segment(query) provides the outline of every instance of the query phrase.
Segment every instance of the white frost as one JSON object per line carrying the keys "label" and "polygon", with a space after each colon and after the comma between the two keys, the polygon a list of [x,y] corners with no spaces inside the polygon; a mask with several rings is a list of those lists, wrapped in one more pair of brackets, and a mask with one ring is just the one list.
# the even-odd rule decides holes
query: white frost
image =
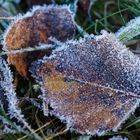
{"label": "white frost", "polygon": [[136,17],[136,18],[129,21],[126,25],[126,26],[123,27],[118,30],[115,34],[117,38],[121,41],[125,43],[126,42],[130,40],[140,34],[140,16]]}

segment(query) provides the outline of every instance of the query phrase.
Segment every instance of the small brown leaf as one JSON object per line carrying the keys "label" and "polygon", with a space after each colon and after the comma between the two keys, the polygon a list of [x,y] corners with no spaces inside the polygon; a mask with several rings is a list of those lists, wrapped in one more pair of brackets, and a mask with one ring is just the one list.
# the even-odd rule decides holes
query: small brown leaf
{"label": "small brown leaf", "polygon": [[[59,40],[64,41],[68,39],[72,39],[74,36],[76,27],[73,18],[73,16],[68,6],[58,6],[50,5],[48,6],[40,6],[34,7],[34,9],[30,12],[29,12],[12,23],[5,35],[4,40],[5,50],[13,50],[31,47],[35,47],[39,45],[39,43],[50,43],[50,42],[48,38],[52,36]],[[42,58],[45,54],[48,55],[51,53],[51,49],[47,49],[44,51],[40,51],[12,54],[8,55],[9,64],[10,64],[14,65],[19,73],[23,76],[27,78],[29,76],[28,69],[28,68],[33,61],[39,59],[37,58]]]}
{"label": "small brown leaf", "polygon": [[[104,32],[103,35],[97,36],[89,35],[78,41],[70,41],[66,43],[60,48],[53,53],[50,57],[44,57],[44,59],[34,62],[30,70],[36,79],[42,86],[43,95],[44,99],[44,113],[47,114],[49,113],[55,115],[61,119],[62,121],[66,121],[67,125],[71,130],[75,130],[78,132],[83,133],[103,135],[105,132],[113,129],[113,131],[117,130],[120,126],[134,111],[138,105],[140,101],[140,62],[139,58],[134,55],[124,46],[116,39],[114,35]],[[53,110],[48,110],[47,107],[49,103]]]}

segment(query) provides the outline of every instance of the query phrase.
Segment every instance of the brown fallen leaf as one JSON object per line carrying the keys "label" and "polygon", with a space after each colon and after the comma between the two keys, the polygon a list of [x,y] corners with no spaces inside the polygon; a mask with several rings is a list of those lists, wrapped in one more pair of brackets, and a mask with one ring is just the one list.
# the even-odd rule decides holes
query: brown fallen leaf
{"label": "brown fallen leaf", "polygon": [[[73,15],[68,6],[67,6],[48,5],[50,6],[38,6],[34,7],[32,11],[20,17],[11,24],[9,28],[6,32],[4,38],[4,50],[14,50],[31,47],[33,48],[39,45],[39,43],[50,43],[49,39],[47,38],[52,37],[54,37],[59,40],[64,41],[68,39],[72,39],[74,37],[76,28],[73,18]],[[45,55],[50,55],[51,51],[51,49],[45,49],[47,50],[40,51],[28,52],[13,54],[8,55],[8,59],[9,63],[10,64],[14,65],[19,73],[23,76],[27,78],[29,75],[28,68],[33,61],[38,59]]]}
{"label": "brown fallen leaf", "polygon": [[[30,69],[32,75],[36,80],[42,87],[44,103],[44,112],[47,116],[49,113],[56,116],[67,123],[67,127],[80,133],[85,133],[93,135],[95,134],[102,135],[106,132],[110,130],[116,131],[125,120],[134,112],[140,101],[140,61],[138,57],[137,57],[118,41],[114,35],[106,32],[99,36],[88,35],[78,41],[71,40],[63,45],[53,53],[50,57],[46,57],[33,63]],[[47,109],[48,103],[52,109]]]}

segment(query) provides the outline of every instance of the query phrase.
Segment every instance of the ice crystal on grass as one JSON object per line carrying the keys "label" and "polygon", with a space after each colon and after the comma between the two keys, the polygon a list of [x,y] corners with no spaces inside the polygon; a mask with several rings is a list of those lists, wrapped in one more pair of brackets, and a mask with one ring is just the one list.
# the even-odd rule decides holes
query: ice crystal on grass
{"label": "ice crystal on grass", "polygon": [[[51,5],[47,6],[46,5],[42,6],[35,6],[31,11],[26,13],[25,15],[17,17],[17,18],[9,27],[6,32],[4,36],[4,50],[9,50],[7,51],[28,48],[34,48],[40,44],[38,43],[52,43],[49,39],[50,36],[54,37],[59,40],[64,41],[71,39],[74,37],[76,28],[76,23],[75,25],[73,14],[70,10],[70,7],[66,5],[61,6],[55,5]],[[9,64],[10,64],[14,65],[19,73],[23,76],[27,78],[29,76],[28,69],[28,68],[33,61],[43,57],[46,53],[46,55],[50,55],[52,48],[47,48],[49,49],[29,52],[13,54],[9,54],[8,57]]]}
{"label": "ice crystal on grass", "polygon": [[[44,112],[47,116],[48,113],[56,116],[63,121],[67,123],[67,127],[80,133],[85,133],[93,135],[95,134],[102,135],[110,130],[116,131],[125,120],[134,112],[140,101],[140,61],[138,57],[137,57],[116,39],[115,35],[103,32],[103,34],[98,36],[88,35],[78,41],[72,40],[65,43],[58,49],[56,49],[50,57],[46,57],[33,63],[30,69],[33,77],[35,77],[36,81],[41,84],[42,88],[44,103]],[[50,110],[46,107],[49,105],[52,109]]]}
{"label": "ice crystal on grass", "polygon": [[41,104],[34,99],[32,98],[27,97],[25,100],[32,104],[34,106],[41,110],[42,110],[42,108]]}
{"label": "ice crystal on grass", "polygon": [[88,17],[89,18],[91,19],[91,11],[92,7],[96,1],[97,0],[83,0],[85,1],[81,0],[79,2],[78,0],[79,7],[80,9],[78,10],[82,9],[83,12],[84,10],[84,15],[85,13]]}
{"label": "ice crystal on grass", "polygon": [[133,19],[129,22],[128,22],[126,26],[120,28],[120,30],[116,32],[116,36],[117,36],[119,40],[125,43],[130,40],[139,35],[140,33],[140,16],[136,17],[135,19]]}
{"label": "ice crystal on grass", "polygon": [[124,138],[120,136],[114,136],[108,140],[128,140],[128,138],[124,137]]}
{"label": "ice crystal on grass", "polygon": [[91,13],[90,15],[91,9],[96,0],[90,0],[90,2],[88,10],[88,14],[91,19]]}

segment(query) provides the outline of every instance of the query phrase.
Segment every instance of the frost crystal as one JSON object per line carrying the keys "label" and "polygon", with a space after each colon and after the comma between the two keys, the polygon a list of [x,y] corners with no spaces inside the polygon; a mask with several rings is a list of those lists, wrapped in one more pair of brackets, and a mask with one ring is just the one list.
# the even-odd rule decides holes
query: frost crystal
{"label": "frost crystal", "polygon": [[25,77],[27,78],[31,75],[28,72],[28,68],[32,62],[38,59],[43,57],[45,54],[50,55],[52,48],[48,48],[41,51],[41,50],[36,51],[36,46],[37,46],[41,43],[46,43],[50,44],[52,43],[49,39],[49,37],[54,37],[57,39],[62,41],[62,42],[73,38],[75,34],[76,30],[76,25],[74,19],[74,14],[70,11],[70,7],[66,5],[61,6],[55,5],[51,5],[47,6],[46,5],[42,6],[35,6],[31,11],[26,13],[25,15],[17,17],[17,19],[10,25],[8,29],[4,35],[4,40],[3,42],[4,46],[3,50],[8,51],[31,48],[35,50],[34,51],[21,53],[13,54],[8,54],[8,60],[9,64],[14,65],[16,69],[19,73],[20,74]]}
{"label": "frost crystal", "polygon": [[[116,131],[125,120],[133,113],[140,102],[140,61],[138,57],[137,57],[118,41],[114,35],[103,31],[103,34],[99,36],[87,35],[79,41],[69,41],[54,51],[52,55],[43,59],[33,63],[30,70],[38,83],[40,83],[42,87],[43,96],[44,100],[44,111],[46,115],[49,113],[55,115],[61,119],[61,120],[66,122],[68,127],[72,130],[76,130],[77,132],[90,134],[92,135],[96,134],[101,135],[110,130]],[[53,110],[48,110],[47,106],[49,104]]]}
{"label": "frost crystal", "polygon": [[[13,81],[11,72],[10,72],[9,68],[4,59],[0,57],[0,89],[1,99],[0,97],[1,108],[4,108],[5,111],[8,116],[9,119],[14,119],[18,122],[17,123],[19,122],[26,127],[29,127],[21,112],[20,108],[18,106],[18,100],[16,96],[16,94],[13,87],[12,82]],[[9,125],[9,124],[4,117],[5,116],[0,116],[0,120],[2,121],[4,125]],[[7,130],[9,129],[5,129],[3,130]],[[20,132],[20,129],[19,130]]]}
{"label": "frost crystal", "polygon": [[91,19],[91,14],[90,14],[92,6],[93,6],[96,0],[90,0],[90,2],[88,10],[88,14]]}
{"label": "frost crystal", "polygon": [[122,138],[121,136],[114,136],[108,140],[128,140],[128,138],[124,137],[126,138]]}
{"label": "frost crystal", "polygon": [[134,19],[133,19],[129,22],[128,23],[125,27],[123,27],[117,32],[116,33],[117,38],[121,41],[125,43],[130,40],[134,38],[135,37],[140,34],[140,16],[138,17],[137,17]]}

